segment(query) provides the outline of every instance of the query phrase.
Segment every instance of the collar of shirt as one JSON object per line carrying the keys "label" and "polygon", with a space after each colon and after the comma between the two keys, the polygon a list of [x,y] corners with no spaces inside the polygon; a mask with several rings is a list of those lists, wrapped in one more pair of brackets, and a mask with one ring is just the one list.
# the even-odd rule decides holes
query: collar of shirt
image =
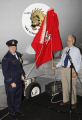
{"label": "collar of shirt", "polygon": [[71,50],[72,49],[75,47],[73,46],[69,47],[66,47]]}
{"label": "collar of shirt", "polygon": [[12,53],[12,55],[16,55],[16,53]]}

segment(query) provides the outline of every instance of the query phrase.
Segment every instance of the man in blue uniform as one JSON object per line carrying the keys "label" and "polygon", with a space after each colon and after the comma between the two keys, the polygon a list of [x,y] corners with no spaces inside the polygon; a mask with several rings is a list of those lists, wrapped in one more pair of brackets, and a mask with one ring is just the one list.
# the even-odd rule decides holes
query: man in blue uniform
{"label": "man in blue uniform", "polygon": [[17,45],[18,41],[13,39],[6,42],[7,47],[8,45],[9,50],[3,58],[2,61],[2,69],[4,77],[4,81],[6,90],[7,97],[8,109],[11,116],[13,120],[17,120],[17,117],[15,116],[19,115],[23,115],[21,111],[20,110],[20,109],[22,98],[23,91],[22,86],[23,80],[22,82],[22,77],[25,77],[25,73],[23,69],[22,62],[22,55],[18,52],[17,51]]}

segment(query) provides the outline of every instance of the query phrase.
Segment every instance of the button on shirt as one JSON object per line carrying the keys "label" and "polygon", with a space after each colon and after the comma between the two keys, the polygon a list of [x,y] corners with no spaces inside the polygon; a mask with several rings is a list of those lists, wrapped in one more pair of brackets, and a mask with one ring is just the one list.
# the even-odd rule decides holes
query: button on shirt
{"label": "button on shirt", "polygon": [[[78,48],[74,46],[73,45],[70,49],[70,50],[69,54],[71,58],[75,68],[77,72],[77,74],[80,70],[82,59],[82,58],[79,48]],[[64,66],[64,62],[66,57],[66,53],[69,51],[69,47],[66,47],[63,51],[62,56],[60,61],[56,66],[57,68],[60,67]],[[71,66],[69,59],[68,62],[67,68],[70,68],[70,64]]]}

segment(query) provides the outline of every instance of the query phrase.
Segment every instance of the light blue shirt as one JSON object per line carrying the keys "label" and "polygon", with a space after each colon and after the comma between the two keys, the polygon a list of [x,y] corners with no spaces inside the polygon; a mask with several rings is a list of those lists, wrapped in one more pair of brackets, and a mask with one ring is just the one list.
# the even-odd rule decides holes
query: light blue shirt
{"label": "light blue shirt", "polygon": [[[70,48],[69,56],[70,55],[75,68],[77,73],[80,71],[81,66],[82,58],[79,48],[78,48],[74,46],[70,47],[72,48],[66,47],[63,51],[62,56],[60,61],[59,62],[56,66],[57,68],[60,67],[64,66],[64,61],[66,57],[66,54]],[[69,59],[68,62],[67,68],[71,67],[69,66],[71,65]]]}

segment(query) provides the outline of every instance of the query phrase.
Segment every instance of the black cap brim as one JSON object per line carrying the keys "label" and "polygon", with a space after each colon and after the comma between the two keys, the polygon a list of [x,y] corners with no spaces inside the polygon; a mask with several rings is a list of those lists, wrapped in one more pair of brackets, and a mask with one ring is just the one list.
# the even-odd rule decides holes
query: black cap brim
{"label": "black cap brim", "polygon": [[13,46],[17,46],[18,42],[17,40],[13,39],[8,41],[7,40],[6,44],[8,47]]}

